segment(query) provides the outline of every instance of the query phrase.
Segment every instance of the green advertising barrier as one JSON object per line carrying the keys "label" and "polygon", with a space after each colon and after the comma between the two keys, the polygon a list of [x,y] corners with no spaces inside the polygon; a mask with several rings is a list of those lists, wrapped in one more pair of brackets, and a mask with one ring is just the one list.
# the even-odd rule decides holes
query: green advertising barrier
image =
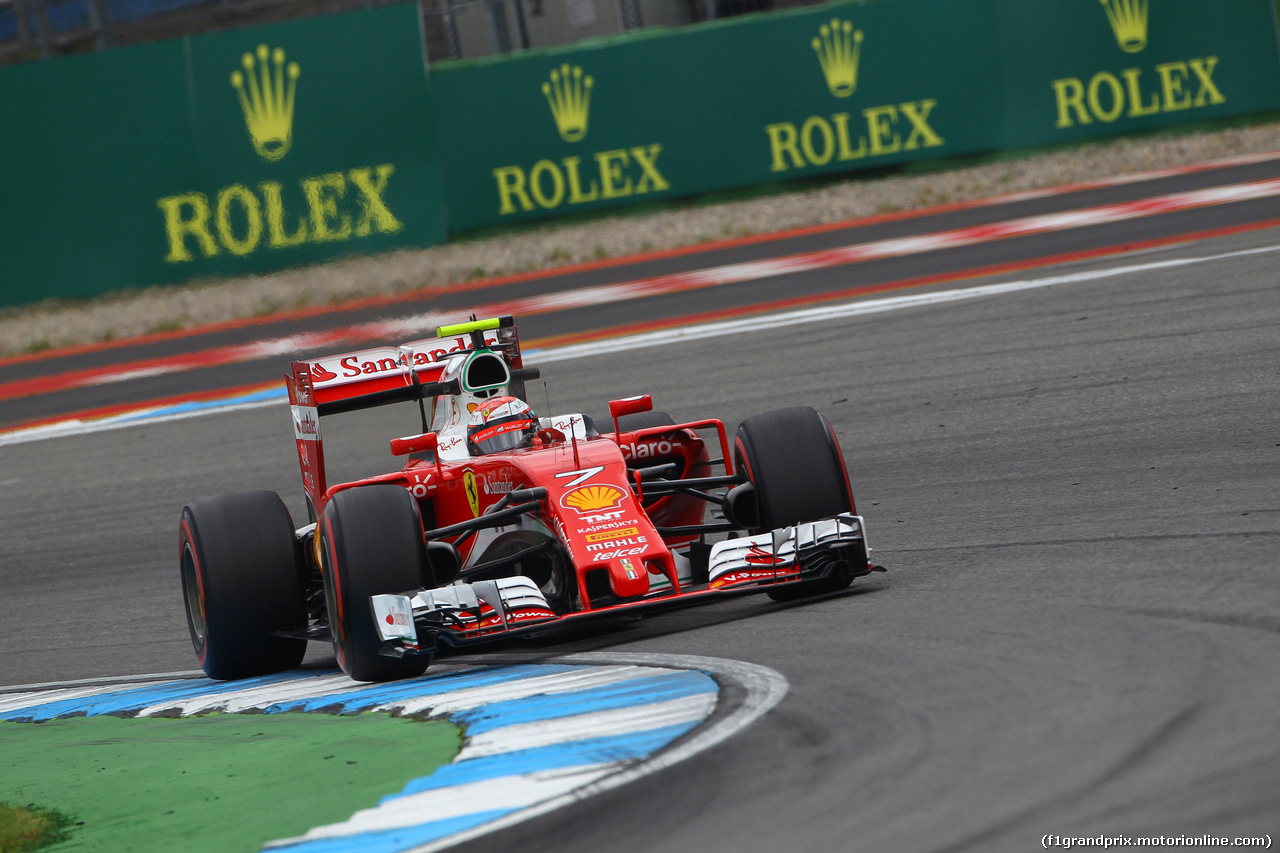
{"label": "green advertising barrier", "polygon": [[206,276],[261,273],[351,254],[438,243],[446,237],[443,199],[435,157],[416,4],[403,4],[0,69],[0,161],[6,168],[0,230],[0,303],[13,304],[49,297],[84,297],[120,287],[180,281]]}
{"label": "green advertising barrier", "polygon": [[1013,148],[1050,144],[1274,110],[1280,107],[1280,62],[1277,58],[1277,32],[1274,4],[1266,0],[1066,0],[995,0],[1001,61],[1006,71],[1003,91],[1005,124],[999,138],[1002,147]]}
{"label": "green advertising barrier", "polygon": [[566,51],[548,51],[501,60],[433,68],[431,88],[438,123],[451,230],[460,231],[501,223],[848,170],[879,167],[923,157],[936,158],[990,148],[1000,119],[999,70],[994,51],[974,51],[975,39],[988,41],[994,26],[987,3],[899,0],[763,16]]}
{"label": "green advertising barrier", "polygon": [[882,0],[767,15],[575,48],[434,67],[431,88],[438,128],[451,233],[501,224],[812,176],[985,151],[1049,144],[1280,109],[1280,69],[1272,0],[898,0]]}
{"label": "green advertising barrier", "polygon": [[0,69],[0,160],[7,169],[0,202],[0,304],[95,295],[115,288],[267,272],[353,254],[440,243],[447,234],[652,201],[967,154],[1056,144],[1280,109],[1280,57],[1273,0],[877,0],[758,15],[670,31],[654,30],[570,48],[438,65],[426,77],[417,5],[403,4]]}

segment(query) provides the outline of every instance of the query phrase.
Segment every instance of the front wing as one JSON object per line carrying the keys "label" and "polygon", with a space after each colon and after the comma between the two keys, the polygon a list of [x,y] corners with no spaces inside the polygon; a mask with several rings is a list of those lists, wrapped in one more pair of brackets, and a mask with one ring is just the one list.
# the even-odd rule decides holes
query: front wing
{"label": "front wing", "polygon": [[534,581],[521,576],[472,583],[462,582],[430,590],[372,596],[370,602],[382,644],[379,653],[391,656],[433,652],[440,641],[455,648],[537,632],[624,612],[671,609],[718,597],[764,592],[784,586],[824,579],[837,572],[848,572],[852,578],[870,573],[863,518],[847,513],[832,518],[787,527],[754,536],[726,540],[712,546],[706,585],[683,587],[678,594],[666,589],[637,599],[598,609],[562,615],[555,613]]}

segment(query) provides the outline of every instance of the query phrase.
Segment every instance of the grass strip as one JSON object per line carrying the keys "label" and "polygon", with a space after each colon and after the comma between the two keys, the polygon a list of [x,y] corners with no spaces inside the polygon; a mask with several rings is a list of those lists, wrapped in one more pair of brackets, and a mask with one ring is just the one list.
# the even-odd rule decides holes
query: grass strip
{"label": "grass strip", "polygon": [[159,851],[253,851],[269,840],[299,835],[315,826],[342,820],[451,760],[460,747],[461,732],[454,724],[370,714],[339,716],[315,713],[221,714],[183,718],[80,717],[37,723],[0,722],[0,802],[40,804],[28,813],[74,815],[65,838],[44,849],[51,851]]}
{"label": "grass strip", "polygon": [[25,806],[16,806],[0,801],[0,853],[27,853],[64,839],[67,835],[67,828],[73,820],[54,809],[44,809],[32,804]]}

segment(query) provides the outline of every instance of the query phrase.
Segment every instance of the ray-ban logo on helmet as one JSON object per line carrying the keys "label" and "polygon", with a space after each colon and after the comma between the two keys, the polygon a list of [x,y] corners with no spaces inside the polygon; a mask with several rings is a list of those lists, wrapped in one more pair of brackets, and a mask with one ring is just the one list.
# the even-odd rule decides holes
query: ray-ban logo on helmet
{"label": "ray-ban logo on helmet", "polygon": [[813,37],[812,46],[816,53],[829,89],[834,96],[841,98],[849,97],[856,91],[861,45],[863,38],[862,31],[854,29],[851,22],[833,18],[830,23],[821,25],[818,37]]}
{"label": "ray-ban logo on helmet", "polygon": [[1118,45],[1125,53],[1136,53],[1142,51],[1147,44],[1148,0],[1099,0],[1104,7]]}
{"label": "ray-ban logo on helmet", "polygon": [[297,62],[285,63],[285,51],[277,46],[273,51],[265,44],[260,44],[255,54],[246,52],[242,58],[243,71],[237,70],[231,73],[231,84],[237,91],[249,135],[258,154],[268,161],[279,161],[287,154],[291,146],[295,91],[300,69]]}

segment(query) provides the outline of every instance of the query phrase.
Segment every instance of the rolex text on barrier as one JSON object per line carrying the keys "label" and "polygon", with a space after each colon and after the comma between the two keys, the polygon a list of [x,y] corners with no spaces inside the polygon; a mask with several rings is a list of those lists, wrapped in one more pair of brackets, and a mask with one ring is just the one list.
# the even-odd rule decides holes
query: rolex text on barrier
{"label": "rolex text on barrier", "polygon": [[1047,145],[1280,110],[1280,68],[1273,0],[878,0],[747,16],[669,31],[653,29],[573,47],[433,65],[425,76],[417,7],[407,3],[0,69],[0,157],[12,165],[0,211],[0,304],[93,295],[113,288],[269,271],[346,255],[437,243],[452,235],[517,222],[965,154]]}
{"label": "rolex text on barrier", "polygon": [[[869,4],[843,4],[625,38],[578,49],[527,52],[499,60],[442,63],[433,68],[431,83],[434,111],[443,129],[441,159],[451,165],[443,177],[452,228],[462,231],[508,222],[708,192],[989,148],[999,119],[999,101],[974,95],[998,90],[997,64],[989,54],[970,55],[961,31],[986,32],[988,2],[938,3],[927,0],[896,0]],[[941,64],[958,71],[940,74]]]}
{"label": "rolex text on barrier", "polygon": [[1279,107],[1275,7],[1264,0],[1088,0],[1039,0],[1035,3],[997,0],[998,15],[1006,27],[1000,46],[1005,73],[1006,148],[1129,132],[1272,110]]}
{"label": "rolex text on barrier", "polygon": [[118,287],[181,281],[196,277],[256,274],[345,255],[435,244],[445,240],[445,218],[415,4],[402,4],[119,49],[0,70],[0,112],[23,117],[27,132],[0,137],[0,156],[23,167],[11,171],[8,184],[23,206],[6,205],[0,252],[7,259],[0,304],[57,296],[78,298]]}
{"label": "rolex text on barrier", "polygon": [[524,53],[500,60],[444,63],[433,69],[432,91],[447,169],[444,182],[452,229],[466,231],[507,222],[919,160],[1107,135],[1280,108],[1280,72],[1273,7],[1269,0],[957,0],[882,0],[748,17],[656,35],[649,33],[580,48]]}

